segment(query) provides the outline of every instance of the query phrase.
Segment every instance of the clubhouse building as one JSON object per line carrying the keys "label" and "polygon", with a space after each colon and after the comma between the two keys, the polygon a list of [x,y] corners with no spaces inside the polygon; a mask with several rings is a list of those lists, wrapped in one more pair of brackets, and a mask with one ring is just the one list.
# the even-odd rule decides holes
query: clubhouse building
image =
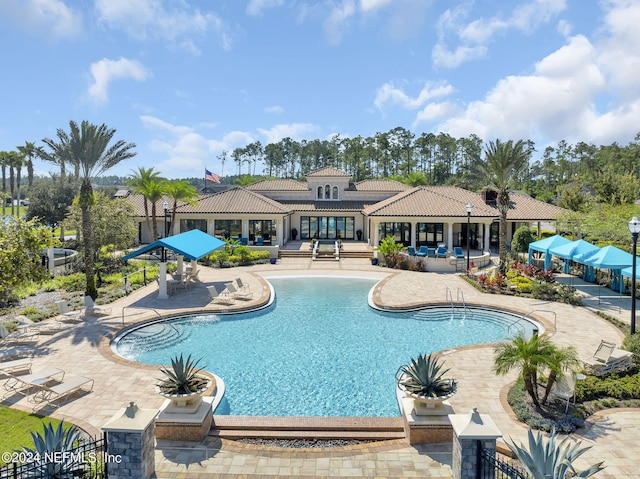
{"label": "clubhouse building", "polygon": [[[245,187],[233,187],[211,194],[202,195],[193,206],[185,203],[177,205],[175,223],[171,224],[173,203],[167,198],[159,200],[156,206],[158,230],[173,234],[199,229],[218,238],[240,238],[242,242],[283,247],[290,241],[309,241],[313,239],[340,239],[346,241],[364,242],[375,247],[385,236],[392,235],[403,245],[434,247],[444,243],[450,251],[455,246],[467,247],[467,225],[469,224],[470,248],[475,249],[496,251],[498,247],[499,213],[495,205],[495,193],[487,192],[480,194],[452,186],[425,186],[411,187],[393,180],[369,180],[353,183],[349,174],[332,167],[326,167],[308,174],[305,181],[286,179],[261,180]],[[510,242],[515,230],[522,225],[541,228],[541,222],[553,222],[564,209],[537,200],[518,192],[510,192],[512,204],[507,218],[508,224],[507,241]],[[138,239],[141,244],[153,241],[151,229],[144,212],[144,201],[142,195],[131,195],[126,198],[133,204],[138,225]]]}

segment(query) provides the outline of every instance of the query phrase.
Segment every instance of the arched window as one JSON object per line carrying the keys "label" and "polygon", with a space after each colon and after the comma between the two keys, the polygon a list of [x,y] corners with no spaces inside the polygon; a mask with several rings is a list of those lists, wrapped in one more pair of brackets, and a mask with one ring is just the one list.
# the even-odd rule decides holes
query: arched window
{"label": "arched window", "polygon": [[329,185],[325,185],[325,199],[329,199],[332,197],[330,196],[331,190],[331,186]]}
{"label": "arched window", "polygon": [[337,186],[333,186],[332,192],[333,192],[332,198],[334,199],[338,199],[338,188]]}
{"label": "arched window", "polygon": [[323,193],[324,189],[323,186],[318,186],[317,189],[317,199],[323,199]]}

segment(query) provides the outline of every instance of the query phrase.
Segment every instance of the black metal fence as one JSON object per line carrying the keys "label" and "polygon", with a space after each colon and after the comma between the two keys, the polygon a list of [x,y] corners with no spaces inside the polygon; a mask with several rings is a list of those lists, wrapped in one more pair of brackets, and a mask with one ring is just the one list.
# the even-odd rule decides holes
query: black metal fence
{"label": "black metal fence", "polygon": [[524,469],[513,464],[505,459],[501,459],[491,451],[484,449],[480,451],[479,472],[478,479],[530,479],[530,477]]}
{"label": "black metal fence", "polygon": [[106,434],[102,437],[84,441],[71,450],[47,453],[39,456],[21,452],[4,452],[2,458],[6,465],[0,468],[0,479],[69,479],[73,478],[94,479],[107,479]]}

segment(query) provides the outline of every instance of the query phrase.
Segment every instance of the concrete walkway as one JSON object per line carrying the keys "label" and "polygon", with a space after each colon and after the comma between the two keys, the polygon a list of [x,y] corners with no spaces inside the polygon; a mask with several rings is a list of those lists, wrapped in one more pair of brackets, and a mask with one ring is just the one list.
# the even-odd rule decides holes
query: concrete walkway
{"label": "concrete walkway", "polygon": [[[467,303],[512,309],[535,316],[545,324],[554,341],[562,345],[574,345],[582,358],[590,357],[602,338],[620,344],[623,337],[617,329],[593,313],[593,309],[601,309],[612,315],[628,322],[629,298],[622,297],[618,315],[614,311],[618,305],[590,297],[585,300],[586,308],[522,298],[481,293],[454,274],[418,273],[373,267],[364,259],[344,259],[338,262],[316,262],[303,258],[288,258],[275,264],[226,269],[201,269],[199,283],[164,300],[158,300],[155,282],[112,304],[112,316],[88,319],[84,324],[70,326],[58,334],[40,339],[34,360],[34,371],[50,366],[62,367],[68,376],[83,375],[96,379],[93,392],[77,397],[55,410],[44,409],[37,412],[74,422],[95,434],[121,408],[133,400],[142,408],[158,409],[163,399],[156,394],[157,367],[132,363],[114,355],[109,348],[109,339],[124,326],[150,318],[190,311],[226,309],[230,307],[210,304],[205,286],[217,282],[223,283],[240,276],[255,294],[246,304],[239,301],[235,305],[256,304],[266,299],[268,292],[264,278],[276,275],[365,275],[381,279],[376,291],[378,302],[390,307],[419,303],[445,302],[449,294],[463,294]],[[160,441],[156,451],[157,478],[212,477],[450,477],[450,444],[413,448],[402,441],[320,450],[287,450],[244,445],[212,438],[199,445]],[[515,376],[497,377],[492,372],[493,348],[488,345],[447,350],[446,364],[459,382],[459,391],[450,402],[456,412],[466,413],[476,406],[481,413],[489,413],[505,437],[520,441],[526,440],[526,429],[513,419],[504,397]],[[640,473],[634,465],[640,456],[640,410],[612,409],[593,416],[589,428],[573,436],[594,447],[579,462],[583,466],[604,460],[607,467],[598,478],[640,478]],[[34,406],[21,395],[7,395],[1,403],[30,411]]]}

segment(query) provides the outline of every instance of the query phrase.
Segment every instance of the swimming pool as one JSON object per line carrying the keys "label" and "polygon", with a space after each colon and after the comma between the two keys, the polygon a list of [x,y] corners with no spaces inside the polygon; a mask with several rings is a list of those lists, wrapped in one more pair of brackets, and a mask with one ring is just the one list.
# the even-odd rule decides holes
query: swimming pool
{"label": "swimming pool", "polygon": [[381,312],[368,307],[367,297],[376,280],[360,278],[339,278],[297,277],[268,279],[276,291],[276,301],[268,308],[257,312],[228,315],[201,315],[150,324],[124,335],[116,344],[116,351],[125,358],[149,364],[168,364],[173,355],[181,353],[203,358],[202,365],[222,378],[226,385],[225,397],[215,414],[289,416],[398,416],[399,412],[396,400],[394,375],[398,367],[419,354],[472,344],[500,342],[526,326],[529,335],[534,325],[513,315],[491,311],[457,309],[454,316],[451,307],[400,313]]}

